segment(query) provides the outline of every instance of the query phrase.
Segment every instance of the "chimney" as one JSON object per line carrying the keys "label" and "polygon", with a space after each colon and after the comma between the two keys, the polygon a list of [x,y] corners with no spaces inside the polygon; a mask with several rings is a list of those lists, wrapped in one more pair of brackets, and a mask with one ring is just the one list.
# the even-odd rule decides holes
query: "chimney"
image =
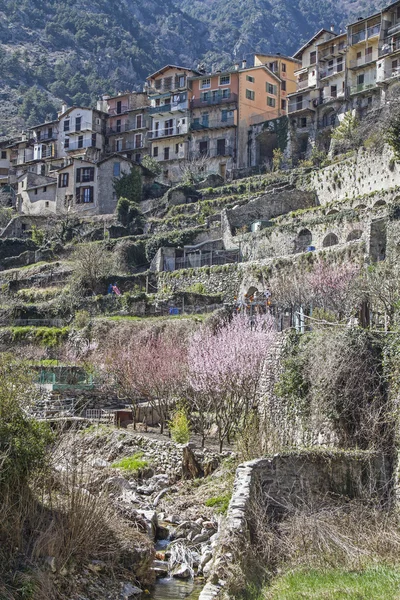
{"label": "chimney", "polygon": [[234,67],[237,72],[239,69],[239,63],[237,63],[239,62],[235,63]]}
{"label": "chimney", "polygon": [[335,29],[334,30],[334,25],[331,25],[330,28],[331,33],[334,33]]}
{"label": "chimney", "polygon": [[245,59],[243,59],[242,62],[242,69],[245,69],[247,64],[247,60]]}

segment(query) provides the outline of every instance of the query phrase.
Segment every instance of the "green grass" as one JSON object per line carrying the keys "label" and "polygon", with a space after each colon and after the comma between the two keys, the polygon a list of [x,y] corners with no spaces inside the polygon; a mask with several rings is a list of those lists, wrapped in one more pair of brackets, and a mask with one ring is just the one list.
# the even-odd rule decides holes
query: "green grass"
{"label": "green grass", "polygon": [[265,588],[264,592],[258,598],[268,600],[300,600],[304,599],[311,600],[398,600],[400,596],[400,568],[385,566],[368,567],[361,572],[348,572],[338,569],[298,571],[290,572],[275,579],[269,587]]}
{"label": "green grass", "polygon": [[206,507],[212,507],[216,508],[216,512],[220,514],[226,514],[228,509],[229,504],[231,497],[231,493],[210,498],[204,502]]}
{"label": "green grass", "polygon": [[142,469],[146,468],[149,464],[148,461],[142,459],[143,455],[143,452],[137,452],[132,456],[124,458],[112,464],[112,468],[118,468],[130,473],[136,473]]}

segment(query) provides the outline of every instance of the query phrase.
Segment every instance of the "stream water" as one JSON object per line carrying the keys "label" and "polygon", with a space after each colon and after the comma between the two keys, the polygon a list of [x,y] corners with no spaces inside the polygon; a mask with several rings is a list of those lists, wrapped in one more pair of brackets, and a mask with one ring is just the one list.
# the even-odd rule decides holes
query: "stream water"
{"label": "stream water", "polygon": [[162,579],[158,579],[151,595],[150,596],[151,600],[179,600],[183,599],[192,600],[198,600],[202,588],[205,582],[198,582],[191,580],[183,581],[172,578],[164,578]]}

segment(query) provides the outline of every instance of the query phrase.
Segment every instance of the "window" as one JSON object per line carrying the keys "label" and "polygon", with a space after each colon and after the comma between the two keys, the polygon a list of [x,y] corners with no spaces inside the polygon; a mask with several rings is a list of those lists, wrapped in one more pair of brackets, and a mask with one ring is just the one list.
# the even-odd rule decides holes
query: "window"
{"label": "window", "polygon": [[276,99],[271,97],[267,97],[267,105],[270,107],[275,107],[276,105]]}
{"label": "window", "polygon": [[219,79],[219,84],[220,86],[225,85],[229,85],[230,83],[230,75],[221,75]]}
{"label": "window", "polygon": [[373,48],[371,47],[367,47],[365,51],[365,55],[367,60],[371,60],[372,58],[372,52]]}
{"label": "window", "polygon": [[283,99],[281,101],[281,110],[286,110],[286,101],[287,100]]}
{"label": "window", "polygon": [[169,76],[164,78],[164,90],[171,90],[172,88],[172,76]]}
{"label": "window", "polygon": [[160,90],[162,85],[162,79],[157,79],[159,80],[156,80],[154,84],[155,88],[155,89]]}
{"label": "window", "polygon": [[140,153],[136,153],[135,156],[135,161],[136,163],[140,163],[141,161],[141,155]]}
{"label": "window", "polygon": [[356,56],[357,60],[361,59],[362,55],[362,52],[360,51],[358,51]]}
{"label": "window", "polygon": [[206,89],[211,87],[211,80],[212,79],[209,78],[201,80],[200,85],[201,89]]}
{"label": "window", "polygon": [[121,119],[118,119],[116,123],[116,132],[119,133],[121,132]]}
{"label": "window", "polygon": [[201,94],[201,98],[202,102],[208,102],[210,100],[210,96],[209,92],[205,92]]}
{"label": "window", "polygon": [[94,167],[85,167],[83,168],[78,168],[76,172],[76,182],[89,182],[94,181]]}
{"label": "window", "polygon": [[224,156],[226,153],[226,140],[224,139],[218,139],[217,142],[217,154],[220,156]]}
{"label": "window", "polygon": [[78,137],[78,148],[83,148],[83,136],[81,135],[79,136]]}
{"label": "window", "polygon": [[178,154],[179,152],[179,146],[178,142],[175,146],[175,154]]}
{"label": "window", "polygon": [[143,121],[142,116],[141,114],[136,116],[136,128],[139,129],[143,127]]}
{"label": "window", "polygon": [[208,153],[208,141],[200,141],[199,144],[199,151],[200,155],[207,155]]}
{"label": "window", "polygon": [[203,127],[208,127],[209,123],[209,114],[207,113],[203,113],[201,117],[201,123]]}
{"label": "window", "polygon": [[252,90],[246,89],[246,98],[250,100],[255,100],[255,92]]}
{"label": "window", "polygon": [[49,139],[52,138],[53,134],[53,130],[52,128],[48,128],[48,137]]}
{"label": "window", "polygon": [[92,147],[96,147],[97,140],[96,135],[96,133],[94,133],[93,135],[92,133],[91,140],[91,145]]}
{"label": "window", "polygon": [[282,63],[281,68],[282,72],[286,73],[286,64],[284,63]]}
{"label": "window", "polygon": [[222,92],[222,98],[224,98],[222,99],[229,98],[231,93],[230,90],[231,89],[223,89]]}
{"label": "window", "polygon": [[1,151],[1,159],[7,159],[7,151]]}
{"label": "window", "polygon": [[284,79],[281,83],[281,89],[282,91],[286,91],[286,82]]}
{"label": "window", "polygon": [[165,147],[164,150],[164,160],[168,160],[170,156],[170,149],[169,147]]}
{"label": "window", "polygon": [[337,96],[337,86],[335,85],[331,85],[330,92],[331,90],[330,96],[336,98]]}
{"label": "window", "polygon": [[47,200],[45,203],[45,207],[48,208],[49,207],[49,203]]}
{"label": "window", "polygon": [[164,134],[167,135],[173,135],[173,119],[170,119],[164,122]]}
{"label": "window", "polygon": [[37,131],[37,132],[36,136],[38,141],[40,141],[41,137],[41,131]]}
{"label": "window", "polygon": [[61,173],[63,174],[59,174],[59,187],[68,187],[69,181],[69,174],[67,173]]}
{"label": "window", "polygon": [[142,143],[142,134],[136,134],[134,140],[134,147],[137,148],[141,148],[143,144]]}
{"label": "window", "polygon": [[312,51],[310,54],[310,65],[312,65],[316,63],[316,51]]}
{"label": "window", "polygon": [[65,138],[64,143],[64,149],[69,149],[70,144],[70,140],[69,138]]}
{"label": "window", "polygon": [[123,140],[121,139],[117,140],[116,140],[115,144],[115,148],[116,152],[118,152],[122,151],[122,146]]}
{"label": "window", "polygon": [[43,188],[43,192],[46,192],[47,190],[47,186],[44,186]]}
{"label": "window", "polygon": [[228,119],[228,110],[222,110],[221,113],[221,120],[222,122],[226,122]]}
{"label": "window", "polygon": [[75,118],[75,130],[77,131],[81,131],[81,123],[82,119],[80,116]]}
{"label": "window", "polygon": [[178,76],[178,87],[180,88],[185,87],[185,79],[186,79],[185,75],[182,75]]}
{"label": "window", "polygon": [[154,147],[153,150],[153,157],[158,157],[158,149],[159,151],[158,147]]}
{"label": "window", "polygon": [[117,101],[116,106],[116,110],[117,114],[120,114],[122,111],[122,101]]}
{"label": "window", "polygon": [[252,83],[256,82],[255,81],[255,78],[253,76],[247,75],[246,76],[246,80]]}
{"label": "window", "polygon": [[307,119],[306,117],[302,117],[301,119],[300,117],[300,124],[299,122],[300,128],[306,128],[307,126]]}
{"label": "window", "polygon": [[114,164],[113,162],[113,176],[115,177],[119,177],[120,175],[120,164],[119,162],[115,162]]}
{"label": "window", "polygon": [[70,120],[68,119],[64,121],[64,132],[69,131],[70,131]]}
{"label": "window", "polygon": [[77,203],[92,203],[94,202],[94,198],[93,187],[85,187],[81,188],[78,188],[76,191]]}
{"label": "window", "polygon": [[277,85],[271,84],[272,83],[267,83],[266,86],[267,89],[266,90],[269,94],[276,95],[277,93]]}
{"label": "window", "polygon": [[365,78],[363,73],[357,76],[357,85],[361,85],[365,83],[364,82]]}

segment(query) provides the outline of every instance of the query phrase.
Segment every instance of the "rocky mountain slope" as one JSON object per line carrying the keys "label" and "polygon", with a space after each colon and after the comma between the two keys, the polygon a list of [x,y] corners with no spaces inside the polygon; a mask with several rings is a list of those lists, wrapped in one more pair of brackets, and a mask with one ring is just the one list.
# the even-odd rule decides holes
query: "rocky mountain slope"
{"label": "rocky mountain slope", "polygon": [[222,66],[245,56],[255,50],[291,53],[320,27],[333,25],[340,30],[348,20],[372,11],[382,2],[378,0],[339,1],[325,0],[317,5],[309,0],[301,0],[296,6],[289,0],[250,0],[244,4],[239,0],[181,0],[122,0],[116,4],[101,0],[91,0],[84,3],[80,0],[20,0],[0,0],[0,136],[42,120],[48,115],[53,115],[62,98],[70,104],[91,104],[99,94],[129,89],[140,89],[146,76],[167,62],[196,66],[202,60],[210,66]]}

